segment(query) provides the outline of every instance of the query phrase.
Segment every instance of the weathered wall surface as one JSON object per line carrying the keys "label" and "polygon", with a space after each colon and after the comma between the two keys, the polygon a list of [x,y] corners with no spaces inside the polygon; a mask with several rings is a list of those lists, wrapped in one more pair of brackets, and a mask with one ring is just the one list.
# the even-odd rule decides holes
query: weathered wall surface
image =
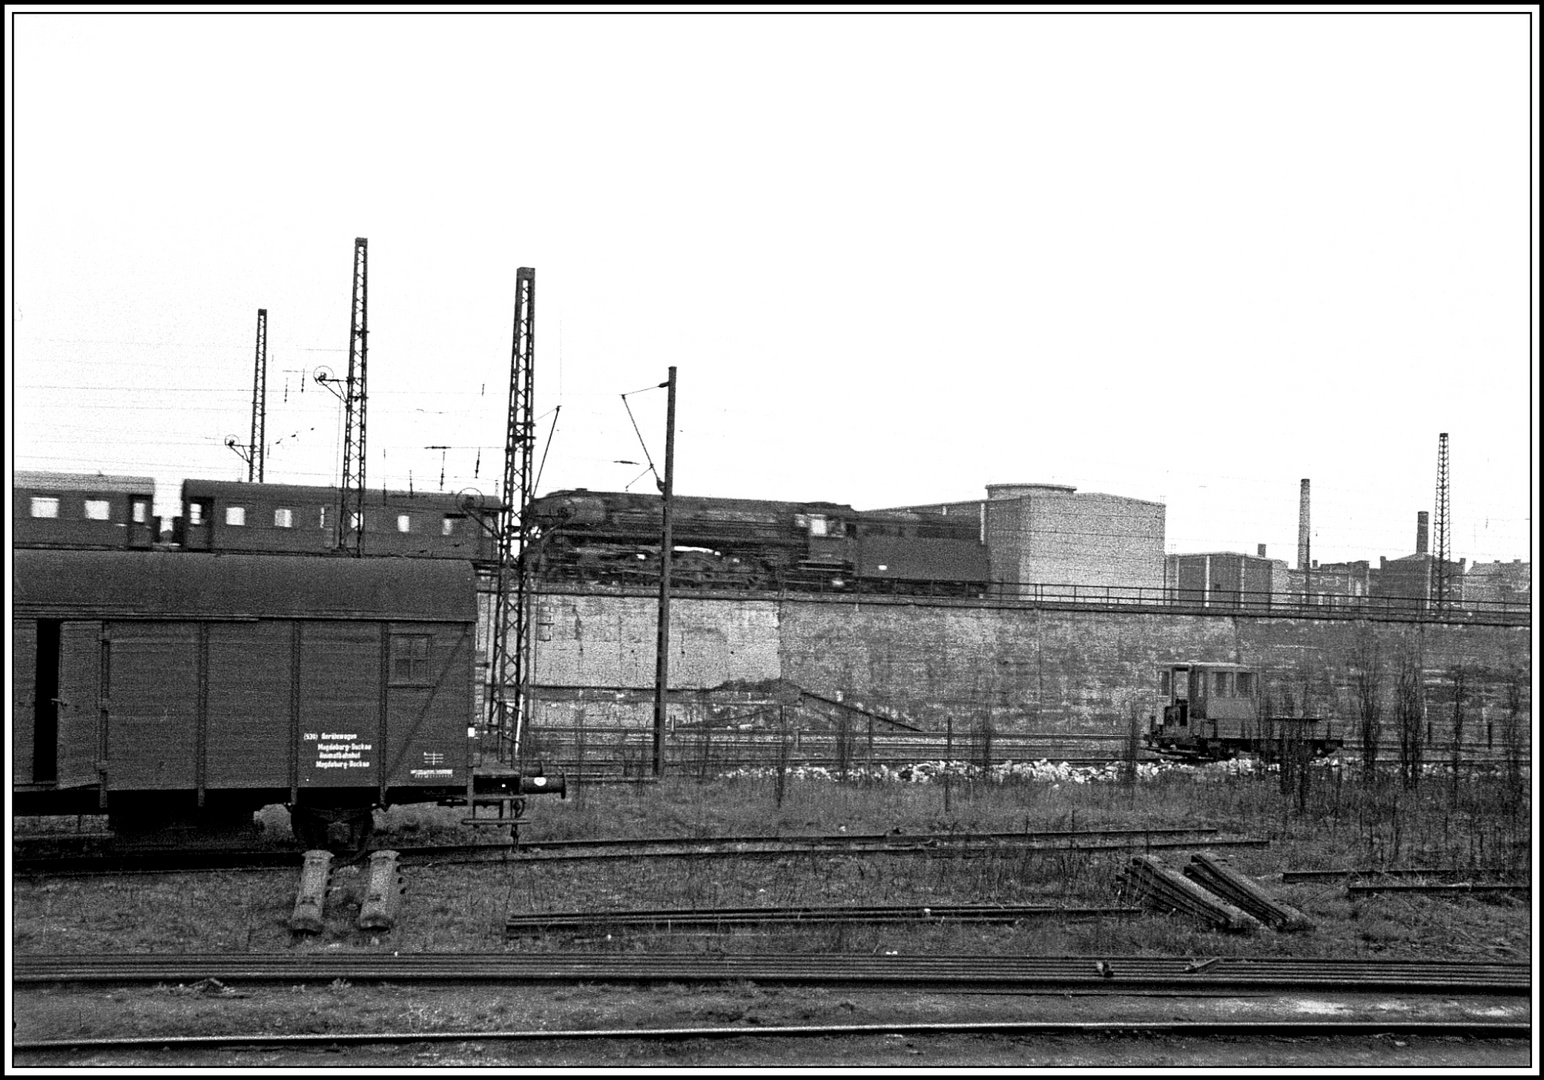
{"label": "weathered wall surface", "polygon": [[[956,603],[809,598],[739,600],[677,597],[672,601],[671,686],[678,691],[732,691],[781,679],[812,692],[875,708],[929,727],[990,716],[998,730],[1037,733],[1122,731],[1133,708],[1144,718],[1155,710],[1158,669],[1176,661],[1244,663],[1261,669],[1266,692],[1281,709],[1352,718],[1351,678],[1357,652],[1372,644],[1381,654],[1386,695],[1392,693],[1394,663],[1404,650],[1420,650],[1428,684],[1428,713],[1440,732],[1452,696],[1444,697],[1446,675],[1458,663],[1482,667],[1468,714],[1471,725],[1500,715],[1505,690],[1500,672],[1513,664],[1523,671],[1524,710],[1530,708],[1531,632],[1527,627],[1429,625],[1245,616],[995,608]],[[652,597],[551,594],[539,598],[534,675],[543,718],[556,722],[579,705],[587,706],[589,722],[647,722],[655,670],[656,602]]]}

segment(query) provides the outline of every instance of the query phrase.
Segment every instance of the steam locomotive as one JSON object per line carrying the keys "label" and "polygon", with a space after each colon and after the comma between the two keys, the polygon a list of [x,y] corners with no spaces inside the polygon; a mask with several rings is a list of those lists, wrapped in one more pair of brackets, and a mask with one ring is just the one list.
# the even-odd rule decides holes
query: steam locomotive
{"label": "steam locomotive", "polygon": [[[983,595],[989,580],[987,554],[977,518],[904,511],[858,511],[849,505],[826,502],[792,502],[676,496],[672,500],[672,583],[688,588],[758,590],[774,589]],[[544,580],[642,586],[657,582],[664,502],[659,496],[577,489],[554,492],[533,502],[531,516],[539,532],[536,572]]]}

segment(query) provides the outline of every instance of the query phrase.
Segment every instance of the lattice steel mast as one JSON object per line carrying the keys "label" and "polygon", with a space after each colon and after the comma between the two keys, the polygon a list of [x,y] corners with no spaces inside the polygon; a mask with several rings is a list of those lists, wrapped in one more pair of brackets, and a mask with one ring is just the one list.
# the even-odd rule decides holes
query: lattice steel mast
{"label": "lattice steel mast", "polygon": [[498,529],[498,562],[495,578],[495,607],[492,629],[488,726],[495,739],[498,762],[518,763],[522,736],[528,717],[527,693],[530,675],[530,647],[528,625],[529,572],[524,558],[531,532],[527,509],[532,500],[534,445],[534,268],[521,267],[517,274],[504,475]]}
{"label": "lattice steel mast", "polygon": [[249,446],[248,469],[248,480],[262,482],[264,478],[265,436],[266,421],[267,309],[258,309],[254,369],[251,432]]}
{"label": "lattice steel mast", "polygon": [[337,537],[337,547],[357,557],[362,554],[366,476],[366,437],[367,279],[367,238],[355,238],[349,363],[344,400],[345,419]]}
{"label": "lattice steel mast", "polygon": [[1450,504],[1449,481],[1448,433],[1440,433],[1439,438],[1439,451],[1435,499],[1432,586],[1432,597],[1435,609],[1439,613],[1446,610],[1450,588],[1449,573]]}

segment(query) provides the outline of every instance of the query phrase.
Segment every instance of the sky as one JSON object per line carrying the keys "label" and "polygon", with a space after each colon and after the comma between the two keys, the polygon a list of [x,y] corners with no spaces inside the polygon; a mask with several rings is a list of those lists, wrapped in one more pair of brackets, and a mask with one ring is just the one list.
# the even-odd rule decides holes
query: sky
{"label": "sky", "polygon": [[676,493],[885,507],[979,497],[992,483],[1051,482],[1165,503],[1168,551],[1296,554],[1300,479],[1312,481],[1312,557],[1326,562],[1411,554],[1418,511],[1434,509],[1439,433],[1450,434],[1451,556],[1472,561],[1531,559],[1537,433],[1532,20],[1522,7],[1443,13],[691,13],[80,13],[7,9],[8,452],[12,468],[152,476],[169,517],[182,479],[246,479],[248,464],[225,443],[250,441],[257,309],[269,312],[265,480],[332,485],[340,478],[342,406],[314,374],[347,375],[354,238],[368,238],[367,484],[496,494],[503,470],[516,268],[536,268],[535,387],[541,490],[653,490],[647,458],[663,469],[668,368],[677,367]]}

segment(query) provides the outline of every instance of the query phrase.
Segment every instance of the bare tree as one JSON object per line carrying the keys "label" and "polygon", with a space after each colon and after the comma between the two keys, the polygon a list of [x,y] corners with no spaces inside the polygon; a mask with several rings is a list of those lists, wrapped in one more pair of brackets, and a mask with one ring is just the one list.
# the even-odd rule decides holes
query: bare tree
{"label": "bare tree", "polygon": [[1522,693],[1525,682],[1525,674],[1520,664],[1514,660],[1508,667],[1505,674],[1506,713],[1503,722],[1503,739],[1506,751],[1507,771],[1507,785],[1509,797],[1515,807],[1524,788],[1522,777],[1524,730],[1523,722]]}
{"label": "bare tree", "polygon": [[1375,781],[1377,756],[1382,734],[1382,727],[1384,663],[1380,642],[1371,627],[1364,623],[1358,629],[1351,656],[1352,676],[1358,714],[1358,733],[1361,749],[1361,775],[1364,785]]}
{"label": "bare tree", "polygon": [[1400,770],[1402,785],[1407,790],[1415,790],[1419,783],[1426,737],[1424,718],[1424,675],[1421,642],[1407,638],[1401,647],[1396,663],[1395,696],[1395,716],[1400,738]]}
{"label": "bare tree", "polygon": [[1456,805],[1458,797],[1459,777],[1465,720],[1466,693],[1473,680],[1473,673],[1469,665],[1461,663],[1452,667],[1449,673],[1454,695],[1453,704],[1450,761],[1450,805]]}

